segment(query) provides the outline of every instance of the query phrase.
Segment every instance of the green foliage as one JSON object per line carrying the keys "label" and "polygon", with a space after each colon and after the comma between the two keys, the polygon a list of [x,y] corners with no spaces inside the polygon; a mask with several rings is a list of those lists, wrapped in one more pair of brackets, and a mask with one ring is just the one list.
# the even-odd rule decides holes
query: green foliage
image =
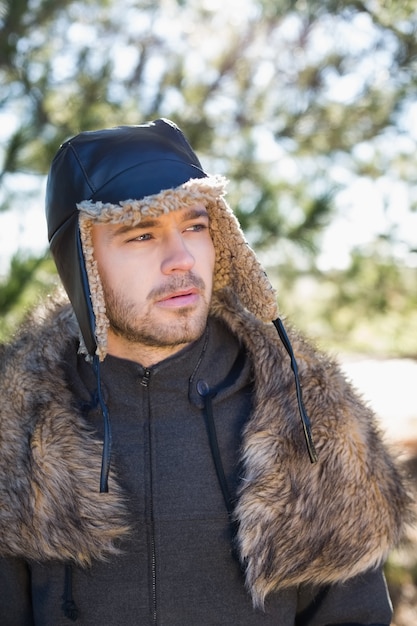
{"label": "green foliage", "polygon": [[0,342],[6,340],[16,329],[30,309],[38,303],[40,299],[55,288],[57,284],[57,278],[53,263],[49,256],[23,258],[19,256],[12,257],[9,274],[0,283]]}
{"label": "green foliage", "polygon": [[[270,244],[289,230],[274,226],[274,218],[281,224],[279,209],[270,205],[283,194],[290,209],[302,209],[306,214],[305,224],[300,220],[297,229],[301,241],[311,240],[316,232],[307,215],[318,199],[330,219],[335,203],[322,201],[334,187],[328,168],[344,152],[348,169],[380,175],[396,162],[393,155],[379,164],[358,162],[351,151],[358,143],[372,142],[398,123],[398,118],[415,94],[416,12],[413,3],[386,4],[354,2],[248,1],[242,4],[242,18],[230,7],[230,21],[224,6],[223,17],[209,4],[189,1],[180,3],[137,1],[80,2],[75,0],[2,1],[0,68],[4,90],[1,101],[5,109],[16,108],[21,121],[6,143],[2,172],[26,171],[45,173],[58,144],[69,135],[85,129],[120,123],[134,123],[162,115],[172,117],[183,126],[198,151],[206,155],[206,164],[236,179],[257,181],[252,196],[258,200],[256,210],[246,214],[246,223],[264,233]],[[288,177],[281,163],[290,158],[300,175]],[[314,189],[320,179],[327,189]],[[357,81],[351,89],[344,88],[348,81]]]}
{"label": "green foliage", "polygon": [[336,351],[362,353],[379,357],[404,357],[417,358],[417,269],[402,265],[382,252],[378,249],[355,250],[352,255],[350,266],[345,270],[301,274],[297,272],[278,274],[275,278],[281,310],[293,320],[299,328],[307,329],[309,333],[322,347]]}
{"label": "green foliage", "polygon": [[[3,127],[0,154],[0,210],[16,210],[28,198],[15,182],[20,173],[43,177],[60,142],[81,130],[142,121],[161,116],[170,117],[183,127],[208,171],[226,174],[231,180],[229,195],[251,244],[280,268],[280,276],[294,282],[301,271],[313,276],[322,231],[338,213],[341,193],[357,177],[407,184],[409,211],[416,208],[417,137],[411,117],[417,84],[417,7],[415,2],[373,2],[326,0],[245,0],[223,4],[220,12],[216,3],[197,0],[151,2],[146,0],[0,0],[0,118]],[[381,259],[353,263],[348,274],[334,279],[345,291],[331,291],[331,315],[320,312],[344,334],[358,318],[348,312],[358,307],[358,317],[365,316],[365,306],[380,316],[397,305],[398,293],[381,288],[395,281],[396,258],[392,257],[393,270],[381,265],[374,277],[369,266]],[[364,204],[364,215],[370,214],[371,206]],[[395,227],[386,236],[396,237]]]}

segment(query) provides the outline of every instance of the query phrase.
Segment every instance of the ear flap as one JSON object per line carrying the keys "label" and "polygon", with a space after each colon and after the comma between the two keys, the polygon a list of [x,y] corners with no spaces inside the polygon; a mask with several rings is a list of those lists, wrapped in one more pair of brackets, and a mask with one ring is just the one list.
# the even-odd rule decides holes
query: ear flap
{"label": "ear flap", "polygon": [[277,317],[278,311],[275,291],[254,252],[246,241],[237,219],[223,197],[218,197],[209,209],[210,219],[210,228],[216,253],[216,263],[214,273],[214,291],[219,290],[227,286],[237,295],[243,306],[264,322],[270,322]]}

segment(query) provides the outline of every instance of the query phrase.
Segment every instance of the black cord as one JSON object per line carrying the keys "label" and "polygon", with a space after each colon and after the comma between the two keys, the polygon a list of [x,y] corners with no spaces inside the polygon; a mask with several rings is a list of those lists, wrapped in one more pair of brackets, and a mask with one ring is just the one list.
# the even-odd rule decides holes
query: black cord
{"label": "black cord", "polygon": [[312,437],[311,428],[311,424],[303,403],[301,386],[298,373],[298,367],[292,347],[291,343],[280,318],[277,318],[273,323],[286,350],[290,357],[292,370],[293,370],[296,388],[297,399],[299,411],[303,427],[304,435],[311,463],[315,463],[319,460],[317,454]]}
{"label": "black cord", "polygon": [[108,479],[110,471],[112,441],[110,420],[107,407],[102,394],[100,371],[100,365],[98,356],[94,356],[94,367],[97,385],[97,394],[103,418],[103,427],[104,431],[103,440],[102,461],[100,479],[100,493],[108,493]]}

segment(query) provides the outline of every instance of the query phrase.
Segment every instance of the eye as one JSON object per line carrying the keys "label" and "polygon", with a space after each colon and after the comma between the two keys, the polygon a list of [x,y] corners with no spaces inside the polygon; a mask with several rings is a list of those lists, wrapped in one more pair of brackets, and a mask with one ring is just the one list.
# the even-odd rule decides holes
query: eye
{"label": "eye", "polygon": [[128,244],[129,242],[146,241],[152,239],[152,235],[149,233],[142,233],[128,240]]}
{"label": "eye", "polygon": [[204,223],[196,223],[186,228],[186,231],[196,232],[200,232],[205,230],[209,227]]}

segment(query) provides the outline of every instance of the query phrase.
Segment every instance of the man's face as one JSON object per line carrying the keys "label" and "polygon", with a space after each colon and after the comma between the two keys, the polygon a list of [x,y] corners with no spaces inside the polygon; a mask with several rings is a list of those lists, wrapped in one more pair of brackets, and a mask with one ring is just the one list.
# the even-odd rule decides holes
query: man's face
{"label": "man's face", "polygon": [[93,241],[94,253],[103,287],[106,305],[106,313],[110,323],[108,342],[108,353],[140,362],[146,366],[152,365],[199,338],[204,331],[211,299],[215,253],[208,226],[209,220],[204,204],[196,203],[194,207],[171,212],[157,218],[145,216],[139,225],[134,227],[118,224],[93,224]]}

